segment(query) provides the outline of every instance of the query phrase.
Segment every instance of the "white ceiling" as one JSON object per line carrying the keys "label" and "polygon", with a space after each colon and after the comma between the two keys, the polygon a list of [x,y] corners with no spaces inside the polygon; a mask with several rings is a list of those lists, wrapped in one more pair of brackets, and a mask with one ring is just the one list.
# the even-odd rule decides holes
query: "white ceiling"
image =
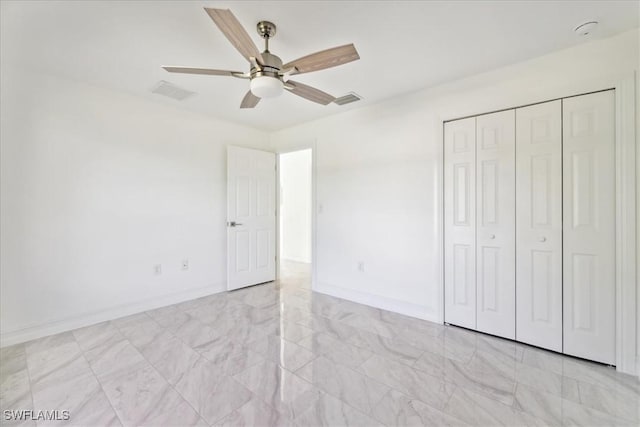
{"label": "white ceiling", "polygon": [[[2,2],[1,31],[1,63],[17,63],[197,112],[267,130],[275,130],[368,104],[397,95],[496,68],[584,42],[571,29],[583,22],[596,19],[601,23],[593,37],[605,37],[637,27],[639,23],[639,1],[567,1],[270,1],[134,1]],[[260,48],[261,41],[254,28],[258,20],[272,20],[278,27],[277,35],[271,42],[270,50],[286,62],[322,49],[353,42],[360,53],[361,60],[335,68],[298,76],[294,79],[338,96],[354,91],[365,100],[346,106],[322,106],[287,93],[276,99],[263,100],[254,110],[239,110],[239,104],[248,88],[248,81],[226,77],[177,75],[165,72],[160,65],[178,65],[247,71],[249,65],[230,44],[203,10],[204,6],[231,9]],[[166,80],[198,94],[182,102],[152,94],[149,90],[160,80]]]}

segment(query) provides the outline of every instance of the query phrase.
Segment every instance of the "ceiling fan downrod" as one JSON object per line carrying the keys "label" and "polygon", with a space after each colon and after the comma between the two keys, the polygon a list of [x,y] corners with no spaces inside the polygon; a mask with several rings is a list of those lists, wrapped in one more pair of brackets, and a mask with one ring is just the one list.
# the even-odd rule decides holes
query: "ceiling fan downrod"
{"label": "ceiling fan downrod", "polygon": [[269,53],[269,39],[275,36],[276,32],[276,25],[269,21],[259,21],[257,24],[257,31],[260,36],[265,40],[265,52]]}

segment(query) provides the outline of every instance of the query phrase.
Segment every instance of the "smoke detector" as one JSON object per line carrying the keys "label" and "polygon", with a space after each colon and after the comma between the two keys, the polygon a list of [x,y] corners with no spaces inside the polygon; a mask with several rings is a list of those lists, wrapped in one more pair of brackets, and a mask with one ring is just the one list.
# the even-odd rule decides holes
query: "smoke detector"
{"label": "smoke detector", "polygon": [[598,24],[598,21],[591,21],[580,24],[575,29],[574,27],[574,32],[578,35],[583,37],[587,36],[593,32],[596,28]]}

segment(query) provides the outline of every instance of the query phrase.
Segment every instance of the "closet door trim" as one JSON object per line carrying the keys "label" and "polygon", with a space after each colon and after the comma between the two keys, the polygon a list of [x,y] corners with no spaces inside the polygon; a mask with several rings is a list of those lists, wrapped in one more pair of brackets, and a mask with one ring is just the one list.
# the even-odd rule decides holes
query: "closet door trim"
{"label": "closet door trim", "polygon": [[640,375],[640,351],[637,347],[640,332],[636,323],[639,300],[637,292],[638,266],[640,260],[637,256],[636,247],[638,237],[636,203],[638,182],[636,161],[640,162],[636,145],[636,128],[640,123],[636,123],[637,112],[635,110],[636,84],[638,72],[630,72],[615,85],[615,143],[616,230],[616,367],[619,371],[634,375]]}

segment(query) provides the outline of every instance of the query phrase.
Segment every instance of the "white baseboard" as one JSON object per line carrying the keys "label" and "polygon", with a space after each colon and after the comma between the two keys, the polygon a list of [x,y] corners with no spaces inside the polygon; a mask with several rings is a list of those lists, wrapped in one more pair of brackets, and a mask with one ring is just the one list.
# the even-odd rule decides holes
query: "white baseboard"
{"label": "white baseboard", "polygon": [[362,292],[324,283],[318,283],[313,289],[314,291],[336,297],[362,304],[413,317],[437,323],[441,323],[437,313],[428,307],[394,299],[377,295]]}
{"label": "white baseboard", "polygon": [[0,333],[0,347],[4,347],[59,333],[138,313],[222,292],[227,290],[225,282],[217,284],[150,299],[71,317],[59,319],[25,327],[17,330]]}
{"label": "white baseboard", "polygon": [[283,261],[288,261],[298,263],[302,263],[309,264],[312,262],[308,259],[298,258],[287,258],[283,257],[282,260]]}

